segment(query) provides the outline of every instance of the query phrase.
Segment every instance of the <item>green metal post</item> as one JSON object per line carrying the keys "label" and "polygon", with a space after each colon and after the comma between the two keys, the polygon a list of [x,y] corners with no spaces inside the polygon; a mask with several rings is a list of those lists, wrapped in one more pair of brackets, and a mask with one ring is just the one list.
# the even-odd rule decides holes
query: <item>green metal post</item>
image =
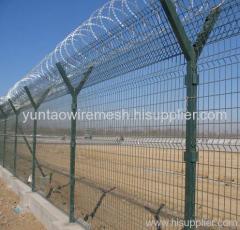
{"label": "green metal post", "polygon": [[20,109],[16,109],[12,101],[9,98],[8,102],[9,101],[11,107],[15,114],[15,133],[14,148],[14,152],[13,167],[13,175],[16,176],[17,166],[17,149],[18,133],[18,129],[19,117]]}
{"label": "green metal post", "polygon": [[220,6],[213,8],[210,13],[206,19],[201,32],[198,35],[196,41],[193,45],[189,39],[181,22],[177,14],[175,6],[172,0],[160,0],[163,8],[173,31],[185,57],[187,61],[187,74],[185,80],[187,91],[187,112],[191,114],[191,119],[186,121],[186,150],[184,154],[184,160],[186,164],[185,179],[185,208],[184,213],[185,225],[184,229],[187,230],[191,229],[195,229],[195,226],[190,225],[190,223],[194,223],[195,219],[195,205],[196,183],[196,162],[198,161],[197,142],[197,120],[193,113],[197,112],[197,87],[199,83],[199,78],[197,70],[197,62],[199,57],[216,22],[220,13]]}
{"label": "green metal post", "polygon": [[[32,151],[32,192],[35,192],[36,190],[36,152],[37,134],[37,119],[34,119],[33,124],[33,136]],[[50,91],[50,88],[46,90],[40,98],[38,102],[36,104],[31,93],[27,86],[24,87],[24,88],[27,95],[28,96],[31,103],[34,109],[34,114],[37,114],[38,110],[39,107],[44,100],[46,98]]]}
{"label": "green metal post", "polygon": [[[33,135],[32,152],[32,192],[35,192],[36,190],[36,174],[35,176],[36,172],[36,144],[37,128],[37,119],[34,119],[33,124]],[[37,110],[35,108],[34,111],[36,115]]]}
{"label": "green metal post", "polygon": [[2,166],[5,167],[5,159],[6,145],[6,141],[7,125],[7,115],[2,108],[1,106],[0,108],[0,112],[1,112],[4,119],[3,135],[3,140],[2,155]]}
{"label": "green metal post", "polygon": [[18,135],[18,131],[19,117],[19,113],[16,114],[15,129],[15,135],[14,150],[14,174],[13,172],[14,176],[16,176],[16,172],[17,168],[16,170],[17,164],[17,149]]}
{"label": "green metal post", "polygon": [[[185,212],[184,214],[186,223],[185,229],[193,229],[189,225],[190,221],[195,220],[195,203],[196,171],[196,163],[198,159],[197,146],[196,142],[197,134],[196,135],[197,125],[196,118],[194,119],[193,115],[197,110],[197,87],[198,83],[197,76],[197,65],[196,61],[192,60],[187,62],[187,74],[186,78],[187,96],[187,112],[191,113],[191,119],[186,121],[186,151],[184,157],[186,163],[185,168],[186,166],[185,175]],[[196,79],[196,81],[193,80]]]}
{"label": "green metal post", "polygon": [[5,117],[4,122],[4,134],[3,147],[3,151],[2,162],[2,166],[5,167],[5,159],[6,149],[6,145],[7,131],[7,117]]}
{"label": "green metal post", "polygon": [[[71,120],[71,133],[70,154],[70,192],[69,203],[70,201],[69,208],[69,222],[71,223],[75,222],[75,169],[76,149],[76,120],[72,115]],[[71,106],[72,114],[76,115],[77,111],[77,99],[80,92],[92,71],[93,66],[92,68],[91,66],[86,73],[85,73],[83,78],[75,89],[72,85],[69,79],[66,74],[65,70],[64,69],[60,63],[57,63],[56,65],[61,76],[64,82],[68,88],[72,97],[72,104]]]}
{"label": "green metal post", "polygon": [[[75,170],[76,146],[76,118],[75,120],[72,116],[71,121],[71,139],[70,158],[70,208],[70,222],[74,222],[75,201],[75,194],[74,196],[75,190]],[[74,93],[72,97],[72,113],[75,114],[76,114],[77,110],[77,96],[75,92]]]}

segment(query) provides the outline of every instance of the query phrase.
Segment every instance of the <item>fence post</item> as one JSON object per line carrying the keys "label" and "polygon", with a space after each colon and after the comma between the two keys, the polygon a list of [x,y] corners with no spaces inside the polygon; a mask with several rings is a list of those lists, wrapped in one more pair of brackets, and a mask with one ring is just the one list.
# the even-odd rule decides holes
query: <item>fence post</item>
{"label": "fence post", "polygon": [[[75,222],[75,172],[75,168],[76,148],[76,119],[72,115],[71,120],[71,134],[70,155],[70,193],[69,204],[70,202],[69,209],[69,221],[70,223]],[[60,63],[57,63],[56,65],[59,72],[72,97],[72,104],[71,106],[72,114],[76,115],[77,111],[77,99],[80,92],[91,73],[93,68],[92,66],[85,72],[83,78],[75,89],[72,85],[64,69]]]}
{"label": "fence post", "polygon": [[213,8],[207,17],[204,23],[203,27],[201,31],[197,36],[197,38],[194,44],[190,41],[180,20],[177,14],[175,6],[172,0],[160,0],[164,11],[167,17],[173,31],[185,57],[187,61],[187,72],[185,80],[185,83],[187,91],[187,112],[191,114],[191,118],[186,120],[186,150],[184,154],[184,160],[186,164],[185,179],[185,204],[184,215],[185,225],[184,230],[195,229],[195,226],[191,226],[189,223],[195,222],[195,205],[196,183],[196,162],[198,161],[197,142],[197,120],[193,113],[197,112],[197,87],[199,83],[199,78],[197,68],[197,62],[201,53],[214,26],[217,20],[220,13],[220,6]]}
{"label": "fence post", "polygon": [[16,171],[17,163],[16,165],[17,159],[17,149],[18,133],[18,126],[19,120],[20,108],[17,109],[14,105],[12,101],[10,100],[12,99],[8,99],[10,105],[15,114],[15,134],[14,149],[14,153],[13,168],[13,175],[16,176]]}
{"label": "fence post", "polygon": [[7,132],[7,116],[4,121],[4,136],[3,151],[3,167],[5,167],[5,161],[6,147]]}
{"label": "fence post", "polygon": [[[35,192],[36,188],[36,151],[37,133],[37,118],[35,117],[34,121],[33,122],[33,135],[32,152],[32,192]],[[24,88],[27,95],[30,101],[33,108],[34,108],[34,112],[35,116],[37,115],[38,109],[42,103],[49,93],[50,92],[50,88],[45,91],[40,98],[38,102],[35,102],[31,93],[28,87],[26,85]]]}
{"label": "fence post", "polygon": [[5,167],[5,160],[6,144],[6,140],[7,136],[6,138],[7,134],[6,136],[7,130],[7,115],[1,107],[0,106],[0,110],[4,119],[3,136],[4,134],[3,139],[3,145],[2,160],[2,166]]}

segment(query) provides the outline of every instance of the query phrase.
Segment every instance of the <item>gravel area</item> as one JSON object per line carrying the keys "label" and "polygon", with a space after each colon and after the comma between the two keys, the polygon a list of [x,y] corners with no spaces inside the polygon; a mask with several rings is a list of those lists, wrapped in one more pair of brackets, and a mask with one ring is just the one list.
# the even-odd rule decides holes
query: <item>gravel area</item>
{"label": "gravel area", "polygon": [[18,207],[19,201],[19,197],[6,186],[0,178],[0,229],[3,230],[45,230],[45,229],[42,225],[32,214],[27,212],[23,212],[19,206]]}

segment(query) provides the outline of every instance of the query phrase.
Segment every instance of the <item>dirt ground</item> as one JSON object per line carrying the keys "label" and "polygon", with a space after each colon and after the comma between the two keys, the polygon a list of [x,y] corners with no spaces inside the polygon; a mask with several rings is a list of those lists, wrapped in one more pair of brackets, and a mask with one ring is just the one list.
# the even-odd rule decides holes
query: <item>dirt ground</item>
{"label": "dirt ground", "polygon": [[19,202],[19,198],[11,190],[7,188],[5,184],[0,180],[0,229],[3,230],[33,230],[31,229],[38,230],[45,230],[41,223],[38,222],[34,216],[30,213],[18,213],[13,210],[18,206]]}
{"label": "dirt ground", "polygon": [[[77,149],[76,162],[76,175],[78,179],[76,183],[76,217],[85,218],[96,229],[156,229],[156,227],[146,228],[146,222],[154,220],[154,214],[149,208],[156,210],[162,205],[164,205],[161,215],[161,219],[182,218],[184,209],[185,164],[183,160],[183,149],[163,149],[152,147],[109,145],[79,145]],[[197,167],[197,175],[196,214],[198,219],[219,220],[240,220],[240,191],[239,186],[240,182],[239,173],[240,158],[239,153],[214,151],[200,151]],[[52,192],[48,199],[63,210],[68,211],[69,190],[68,177],[63,175],[69,173],[69,146],[64,144],[37,144],[37,158],[47,174],[53,173],[51,185],[41,182],[41,176],[38,169],[38,189],[47,197],[52,186]],[[18,144],[18,153],[19,157],[18,164],[18,174],[24,181],[31,173],[31,157],[25,145]],[[99,199],[108,188],[114,190],[105,196],[93,218],[87,218],[97,206]]]}

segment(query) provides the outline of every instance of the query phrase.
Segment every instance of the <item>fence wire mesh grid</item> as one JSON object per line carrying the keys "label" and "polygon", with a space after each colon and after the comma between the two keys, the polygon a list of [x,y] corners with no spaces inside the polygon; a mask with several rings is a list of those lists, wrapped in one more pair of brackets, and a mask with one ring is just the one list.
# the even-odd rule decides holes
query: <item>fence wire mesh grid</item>
{"label": "fence wire mesh grid", "polygon": [[[240,220],[239,166],[240,162],[239,152],[240,144],[239,140],[240,44],[240,2],[236,0],[219,1],[215,0],[188,0],[168,1],[148,0],[120,1],[112,0],[107,3],[61,43],[37,66],[10,90],[7,96],[1,98],[0,145],[0,164],[70,216],[70,222],[85,221],[94,229],[183,229],[182,225],[171,225],[170,221],[206,220],[227,221],[234,223]],[[147,112],[155,114],[159,112],[187,111],[196,112],[226,112],[227,120],[197,120],[196,124],[192,121],[181,120],[137,119],[132,115],[137,111],[139,116]],[[57,119],[45,120],[30,119],[25,122],[26,113],[47,113],[51,111],[58,113],[76,111],[76,107],[81,113],[114,113],[123,111],[129,115],[128,119],[83,119],[61,120]],[[217,222],[212,227],[203,226],[202,229],[237,229],[236,225],[218,226]],[[196,227],[185,226],[184,230]],[[186,44],[191,50],[185,49]]]}

